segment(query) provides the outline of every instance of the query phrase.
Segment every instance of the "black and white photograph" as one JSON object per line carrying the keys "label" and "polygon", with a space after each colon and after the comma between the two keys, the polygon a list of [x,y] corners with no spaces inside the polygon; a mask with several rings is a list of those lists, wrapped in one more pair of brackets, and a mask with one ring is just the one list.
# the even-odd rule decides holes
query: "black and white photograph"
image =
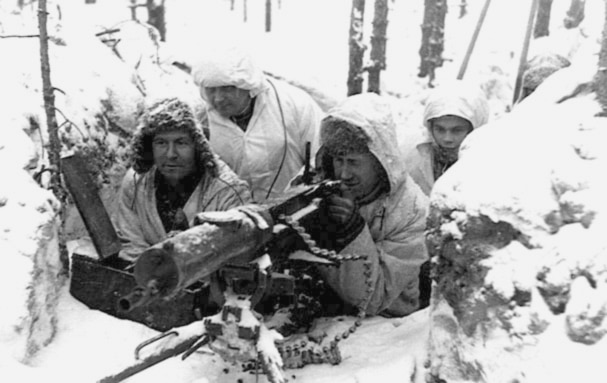
{"label": "black and white photograph", "polygon": [[0,382],[12,383],[562,383],[607,381],[607,161],[607,0],[0,0],[0,252]]}

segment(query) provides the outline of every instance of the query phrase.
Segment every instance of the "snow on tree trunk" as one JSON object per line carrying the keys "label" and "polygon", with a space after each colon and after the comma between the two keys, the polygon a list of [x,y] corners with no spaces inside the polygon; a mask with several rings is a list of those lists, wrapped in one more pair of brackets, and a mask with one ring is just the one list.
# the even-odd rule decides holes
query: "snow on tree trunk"
{"label": "snow on tree trunk", "polygon": [[380,74],[382,70],[386,69],[386,33],[388,22],[388,13],[389,9],[387,0],[375,0],[375,7],[373,25],[373,33],[371,39],[371,53],[370,51],[371,64],[367,70],[368,72],[368,91],[380,94]]}
{"label": "snow on tree trunk", "polygon": [[266,0],[265,9],[265,32],[269,32],[271,31],[272,19],[272,0]]}
{"label": "snow on tree trunk", "polygon": [[563,22],[565,27],[569,29],[577,27],[584,19],[585,15],[585,0],[571,0],[570,7]]}
{"label": "snow on tree trunk", "polygon": [[596,76],[597,86],[598,99],[601,104],[602,108],[602,115],[607,117],[607,1],[605,1],[605,18],[602,35],[601,49],[599,54],[599,58],[598,71]]}
{"label": "snow on tree trunk", "polygon": [[540,0],[539,2],[534,29],[534,38],[537,38],[549,35],[549,31],[551,11],[553,0]]}
{"label": "snow on tree trunk", "polygon": [[[49,141],[48,153],[50,169],[50,188],[59,201],[63,206],[61,213],[61,219],[63,219],[66,201],[67,201],[67,193],[62,184],[61,177],[61,143],[59,139],[57,119],[55,113],[55,103],[54,90],[50,76],[50,69],[47,24],[47,17],[46,0],[40,0],[38,8],[38,18],[40,37],[40,55],[42,82],[44,105]],[[64,240],[60,238],[59,245],[59,255],[66,274],[69,272],[69,262]]]}
{"label": "snow on tree trunk", "polygon": [[418,77],[428,77],[430,86],[435,78],[435,69],[442,66],[443,62],[442,54],[444,47],[444,32],[445,18],[447,10],[447,5],[446,0],[425,0],[423,24],[422,25],[422,40],[419,52],[421,60]]}
{"label": "snow on tree trunk", "polygon": [[[604,129],[604,118],[594,117],[600,106],[592,94],[583,95],[558,103],[579,84],[586,83],[592,74],[570,72],[569,77],[550,82],[550,88],[538,88],[537,94],[520,104],[507,116],[472,133],[462,148],[458,162],[436,182],[432,194],[427,240],[433,263],[432,277],[434,281],[430,310],[430,328],[428,382],[552,382],[593,381],[604,375],[603,360],[607,347],[605,336],[607,332],[607,241],[607,207],[604,203],[607,186],[602,179],[607,167],[607,133]],[[541,117],[544,124],[535,123]]]}
{"label": "snow on tree trunk", "polygon": [[350,21],[349,38],[349,70],[347,84],[348,92],[348,96],[361,93],[363,88],[363,62],[365,47],[363,39],[364,12],[365,6],[365,0],[353,0],[352,5]]}
{"label": "snow on tree trunk", "polygon": [[159,32],[161,41],[166,41],[166,33],[165,10],[165,1],[163,0],[159,2],[155,0],[147,0],[146,6],[148,11],[148,23],[156,28]]}

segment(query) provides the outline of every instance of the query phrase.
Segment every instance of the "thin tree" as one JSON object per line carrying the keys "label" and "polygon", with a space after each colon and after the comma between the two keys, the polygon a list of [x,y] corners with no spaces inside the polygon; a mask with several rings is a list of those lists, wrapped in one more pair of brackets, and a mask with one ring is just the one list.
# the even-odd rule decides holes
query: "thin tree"
{"label": "thin tree", "polygon": [[[59,138],[57,121],[55,111],[55,104],[54,89],[51,82],[51,75],[49,55],[47,21],[47,5],[46,0],[39,0],[38,5],[38,18],[40,49],[41,71],[44,108],[47,122],[47,128],[49,140],[48,160],[51,171],[50,176],[50,188],[60,203],[61,205],[60,216],[62,225],[65,214],[65,207],[67,200],[67,194],[61,180],[61,142]],[[63,272],[67,275],[69,272],[69,262],[66,244],[62,232],[62,227],[60,225],[59,234],[59,252],[60,260],[63,266]]]}
{"label": "thin tree", "polygon": [[371,65],[367,68],[368,74],[368,91],[380,94],[380,74],[382,70],[386,69],[386,34],[388,22],[388,13],[389,9],[387,0],[375,0],[374,16],[373,25],[373,30],[371,40],[371,53],[370,51]]}
{"label": "thin tree", "polygon": [[537,38],[549,35],[549,31],[551,11],[553,0],[540,0],[539,2],[534,29],[534,38]]}
{"label": "thin tree", "polygon": [[137,0],[130,0],[130,4],[129,6],[131,13],[131,20],[135,21],[136,19],[137,21],[137,8],[139,5],[137,4]]}
{"label": "thin tree", "polygon": [[527,22],[527,24],[521,52],[519,59],[519,63],[515,82],[514,89],[512,104],[515,104],[519,99],[521,90],[522,82],[523,75],[527,61],[527,56],[529,49],[531,33],[532,33],[533,25],[537,11],[538,4],[538,0],[532,0]]}
{"label": "thin tree", "polygon": [[233,11],[234,11],[235,7],[235,0],[230,0],[230,10]]}
{"label": "thin tree", "polygon": [[246,23],[248,18],[247,12],[248,14],[247,7],[247,0],[243,0],[243,22]]}
{"label": "thin tree", "polygon": [[353,0],[352,5],[350,21],[349,38],[349,70],[347,84],[348,91],[348,96],[361,93],[363,84],[363,62],[365,47],[363,39],[363,31],[365,0]]}
{"label": "thin tree", "polygon": [[418,77],[428,77],[430,87],[435,77],[435,70],[443,65],[443,59],[442,55],[444,48],[444,30],[445,18],[447,10],[447,5],[446,0],[424,0],[424,17],[422,27],[422,40],[419,52],[421,60]]}
{"label": "thin tree", "polygon": [[463,18],[467,13],[467,0],[461,0],[460,7],[459,5],[460,9],[459,18]]}
{"label": "thin tree", "polygon": [[159,32],[161,41],[166,41],[166,32],[165,9],[165,0],[163,0],[158,3],[154,0],[147,0],[146,6],[148,13],[148,23],[156,28]]}
{"label": "thin tree", "polygon": [[265,29],[266,33],[271,31],[272,19],[272,0],[266,0],[265,7]]}
{"label": "thin tree", "polygon": [[599,58],[598,71],[596,75],[596,82],[598,99],[600,103],[602,108],[602,112],[600,115],[607,118],[607,0],[605,0],[605,6],[604,25],[602,34],[602,38],[601,49],[599,54]]}
{"label": "thin tree", "polygon": [[465,55],[457,75],[457,79],[463,79],[465,73],[470,59],[474,49],[477,40],[482,27],[491,2],[491,0],[485,0],[485,3],[482,9],[473,34]]}
{"label": "thin tree", "polygon": [[570,7],[563,22],[564,22],[564,26],[568,29],[574,28],[578,26],[583,20],[585,16],[585,0],[571,0]]}

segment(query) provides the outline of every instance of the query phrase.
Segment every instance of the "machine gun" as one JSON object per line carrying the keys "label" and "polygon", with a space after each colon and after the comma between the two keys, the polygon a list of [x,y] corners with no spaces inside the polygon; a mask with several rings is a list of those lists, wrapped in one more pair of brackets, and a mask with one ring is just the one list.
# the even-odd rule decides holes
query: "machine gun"
{"label": "machine gun", "polygon": [[[321,200],[339,191],[340,182],[327,180],[305,188],[299,193],[279,203],[267,206],[248,205],[223,212],[200,213],[195,219],[193,227],[177,234],[149,248],[139,256],[134,266],[134,275],[138,287],[118,301],[119,308],[126,311],[145,305],[156,299],[170,299],[187,287],[198,281],[206,279],[223,266],[232,262],[245,263],[265,253],[286,253],[290,249],[280,249],[281,239],[294,230],[287,222],[300,222],[305,226],[317,212]],[[330,258],[332,252],[309,249],[322,258]]]}
{"label": "machine gun", "polygon": [[[259,338],[261,331],[269,332],[250,309],[268,289],[285,290],[280,278],[269,276],[260,268],[249,277],[241,278],[252,268],[240,267],[263,254],[288,255],[292,249],[284,248],[285,238],[296,233],[302,238],[315,261],[330,264],[337,264],[340,258],[335,252],[319,248],[305,231],[305,227],[315,220],[322,200],[339,191],[340,181],[323,181],[311,186],[302,187],[300,192],[280,202],[266,205],[248,205],[223,212],[201,213],[196,217],[194,226],[151,247],[141,254],[134,265],[134,276],[139,286],[118,301],[121,310],[131,310],[160,299],[168,300],[190,285],[213,276],[227,279],[230,291],[234,290],[236,286],[233,282],[240,279],[253,280],[254,289],[244,293],[250,298],[243,306],[243,299],[226,296],[227,301],[219,314],[204,319],[204,334],[195,336],[191,335],[172,340],[172,345],[126,369],[117,375],[107,377],[100,382],[118,382],[170,357],[182,354],[183,360],[200,347],[221,337],[224,333],[237,334],[237,347],[227,341],[213,348],[216,352],[229,354],[241,361],[266,357],[261,363],[264,371],[272,382],[282,382],[282,361],[270,360],[267,355],[251,348]],[[342,361],[335,341],[329,346],[313,345],[304,351],[293,353],[289,346],[286,350],[279,349],[283,360],[287,354],[291,360],[286,362],[289,367],[326,362],[336,364]],[[136,360],[141,349],[162,338],[178,335],[176,331],[170,331],[143,343],[136,349]],[[243,326],[243,322],[257,324],[247,327]]]}

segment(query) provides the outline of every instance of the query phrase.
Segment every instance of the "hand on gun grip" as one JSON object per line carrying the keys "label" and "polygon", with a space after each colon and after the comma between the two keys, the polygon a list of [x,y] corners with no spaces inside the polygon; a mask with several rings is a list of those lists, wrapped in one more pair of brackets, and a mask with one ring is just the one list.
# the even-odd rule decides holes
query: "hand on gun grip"
{"label": "hand on gun grip", "polygon": [[326,213],[329,220],[328,230],[331,232],[337,242],[335,247],[340,248],[349,242],[358,235],[364,226],[364,220],[359,212],[357,203],[347,194],[333,195],[327,198],[326,202]]}
{"label": "hand on gun grip", "polygon": [[331,195],[327,200],[327,209],[329,218],[335,223],[342,225],[347,227],[350,222],[355,219],[355,215],[358,214],[358,210],[356,204],[353,200],[343,197],[335,195]]}

